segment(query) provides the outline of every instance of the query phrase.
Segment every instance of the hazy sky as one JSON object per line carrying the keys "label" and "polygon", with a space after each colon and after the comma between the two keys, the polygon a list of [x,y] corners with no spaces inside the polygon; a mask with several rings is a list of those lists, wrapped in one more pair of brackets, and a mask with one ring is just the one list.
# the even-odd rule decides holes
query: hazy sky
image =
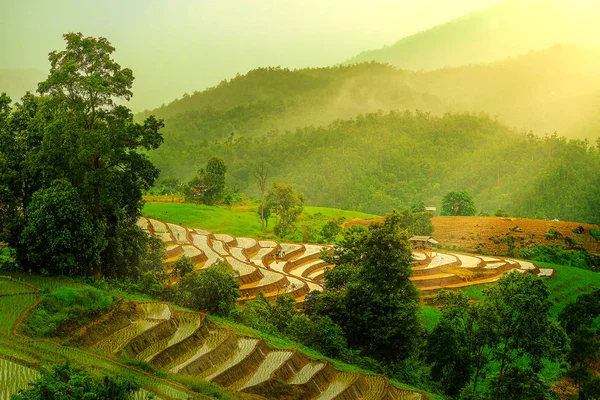
{"label": "hazy sky", "polygon": [[[499,1],[497,0],[246,0],[0,0],[0,68],[37,68],[47,72],[47,52],[63,48],[62,34],[69,31],[80,31],[86,35],[107,37],[117,49],[116,58],[122,65],[132,68],[145,97],[158,98],[166,102],[186,91],[190,92],[214,85],[220,81],[259,66],[277,66],[298,67],[331,65],[341,62],[362,51],[394,43],[401,38],[471,12],[489,7]],[[149,81],[172,81],[172,85],[155,93],[147,88]],[[133,101],[146,106],[156,104],[139,97],[139,89]]]}

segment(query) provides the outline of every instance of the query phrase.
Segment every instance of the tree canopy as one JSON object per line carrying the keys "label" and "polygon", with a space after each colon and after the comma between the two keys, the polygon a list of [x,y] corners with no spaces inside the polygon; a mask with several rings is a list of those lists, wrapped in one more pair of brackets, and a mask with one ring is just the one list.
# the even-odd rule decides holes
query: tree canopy
{"label": "tree canopy", "polygon": [[475,206],[472,198],[467,192],[463,191],[454,191],[447,193],[442,200],[442,215],[455,216],[468,216],[475,215]]}
{"label": "tree canopy", "polygon": [[[85,37],[80,33],[64,34],[66,50],[50,52],[49,59],[51,66],[48,78],[38,86],[39,97],[28,93],[11,111],[4,96],[0,102],[0,230],[16,251],[20,262],[35,271],[51,272],[66,271],[65,266],[81,265],[77,270],[71,268],[70,272],[78,275],[111,276],[138,276],[141,263],[124,264],[122,259],[128,256],[130,262],[143,259],[130,253],[147,253],[142,243],[147,242],[145,235],[133,234],[142,205],[142,193],[152,186],[159,172],[142,150],[158,149],[163,140],[160,130],[162,122],[151,116],[142,123],[133,122],[133,113],[123,104],[132,97],[133,74],[131,70],[122,67],[111,58],[115,48],[104,38]],[[47,238],[36,238],[48,222],[42,214],[56,212],[59,217],[48,226]],[[75,252],[73,246],[85,244],[85,250]],[[34,253],[39,250],[47,257],[42,261]]]}

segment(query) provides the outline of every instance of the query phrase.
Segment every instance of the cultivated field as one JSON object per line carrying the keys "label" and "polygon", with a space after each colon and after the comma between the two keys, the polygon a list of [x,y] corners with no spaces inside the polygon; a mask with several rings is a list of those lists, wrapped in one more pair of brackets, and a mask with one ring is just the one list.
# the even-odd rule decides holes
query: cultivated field
{"label": "cultivated field", "polygon": [[[329,361],[312,359],[298,350],[274,348],[263,339],[240,335],[229,328],[219,327],[202,314],[175,310],[165,303],[138,303],[133,306],[124,307],[111,315],[110,319],[90,325],[76,341],[79,345],[94,349],[106,349],[110,354],[119,349],[132,358],[146,361],[155,367],[176,373],[202,378],[234,391],[276,400],[283,393],[300,393],[303,399],[327,400],[340,399],[375,399],[421,400],[426,398],[422,392],[397,388],[384,376],[340,371]],[[141,331],[138,327],[130,328],[142,321],[156,321],[156,318],[164,318],[161,322]],[[156,346],[154,340],[161,337],[163,345]],[[122,331],[138,332],[134,335],[123,335]],[[122,321],[131,321],[124,327]]]}
{"label": "cultivated field", "polygon": [[[330,252],[333,247],[326,245],[288,243],[278,243],[272,240],[260,240],[223,234],[213,234],[205,230],[188,228],[172,223],[167,223],[151,218],[141,218],[137,224],[149,234],[161,238],[168,249],[167,265],[172,265],[180,257],[185,254],[191,255],[197,269],[202,269],[222,260],[238,275],[242,297],[239,301],[244,302],[253,298],[261,292],[267,297],[272,299],[283,293],[289,293],[300,303],[311,290],[322,290],[325,269],[334,267],[320,259],[322,252]],[[490,257],[452,252],[422,252],[414,251],[413,256],[413,282],[422,292],[424,298],[431,297],[442,288],[457,289],[496,282],[504,273],[512,271],[528,272],[547,277],[552,276],[554,271],[550,268],[540,268],[529,262],[499,257]]]}
{"label": "cultivated field", "polygon": [[[599,225],[562,221],[496,217],[444,217],[438,216],[432,218],[434,229],[433,236],[446,248],[457,248],[467,252],[476,253],[478,249],[487,254],[506,254],[509,246],[504,238],[510,235],[514,237],[516,248],[527,247],[532,247],[539,244],[554,245],[564,245],[571,248],[580,248],[592,253],[600,253],[600,241],[596,240],[590,233],[590,229],[600,230]],[[344,226],[361,225],[366,226],[379,219],[355,219],[346,222]]]}

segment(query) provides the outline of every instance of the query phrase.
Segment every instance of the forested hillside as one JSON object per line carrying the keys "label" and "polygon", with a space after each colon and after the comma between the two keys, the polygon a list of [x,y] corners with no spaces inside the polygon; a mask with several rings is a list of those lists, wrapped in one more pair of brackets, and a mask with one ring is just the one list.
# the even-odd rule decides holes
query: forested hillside
{"label": "forested hillside", "polygon": [[497,117],[506,124],[541,134],[557,132],[562,135],[593,140],[599,136],[600,121],[595,112],[600,106],[600,52],[572,46],[555,46],[549,49],[489,64],[449,68],[429,72],[400,70],[388,65],[368,63],[342,67],[291,70],[276,68],[261,68],[223,82],[216,87],[178,99],[166,106],[138,115],[146,117],[152,113],[166,120],[165,139],[176,140],[184,148],[199,141],[221,139],[233,134],[237,136],[260,136],[274,130],[283,131],[311,125],[323,125],[338,119],[346,119],[362,113],[393,110],[418,109],[440,115],[446,112],[484,112]]}
{"label": "forested hillside", "polygon": [[440,207],[441,199],[450,189],[466,190],[474,196],[477,208],[493,214],[498,208],[519,216],[597,222],[600,214],[600,148],[578,140],[571,141],[555,136],[539,137],[521,134],[484,115],[454,114],[437,117],[421,112],[412,113],[407,111],[364,115],[351,120],[335,122],[326,127],[307,127],[285,134],[274,133],[261,137],[235,137],[231,140],[217,141],[187,142],[185,147],[168,137],[164,145],[152,156],[164,177],[173,176],[186,180],[212,155],[222,156],[229,166],[228,185],[249,194],[256,194],[252,176],[253,165],[263,160],[269,163],[272,180],[295,184],[305,194],[309,204],[337,207],[381,214],[393,208],[403,208],[420,201]]}

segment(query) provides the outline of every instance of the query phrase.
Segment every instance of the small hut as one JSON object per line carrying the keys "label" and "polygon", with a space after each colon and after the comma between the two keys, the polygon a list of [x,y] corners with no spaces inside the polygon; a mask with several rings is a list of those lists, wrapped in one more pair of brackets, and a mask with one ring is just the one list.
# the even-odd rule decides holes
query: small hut
{"label": "small hut", "polygon": [[426,250],[430,250],[434,247],[437,247],[440,243],[431,236],[412,236],[409,240],[414,250],[415,249]]}

